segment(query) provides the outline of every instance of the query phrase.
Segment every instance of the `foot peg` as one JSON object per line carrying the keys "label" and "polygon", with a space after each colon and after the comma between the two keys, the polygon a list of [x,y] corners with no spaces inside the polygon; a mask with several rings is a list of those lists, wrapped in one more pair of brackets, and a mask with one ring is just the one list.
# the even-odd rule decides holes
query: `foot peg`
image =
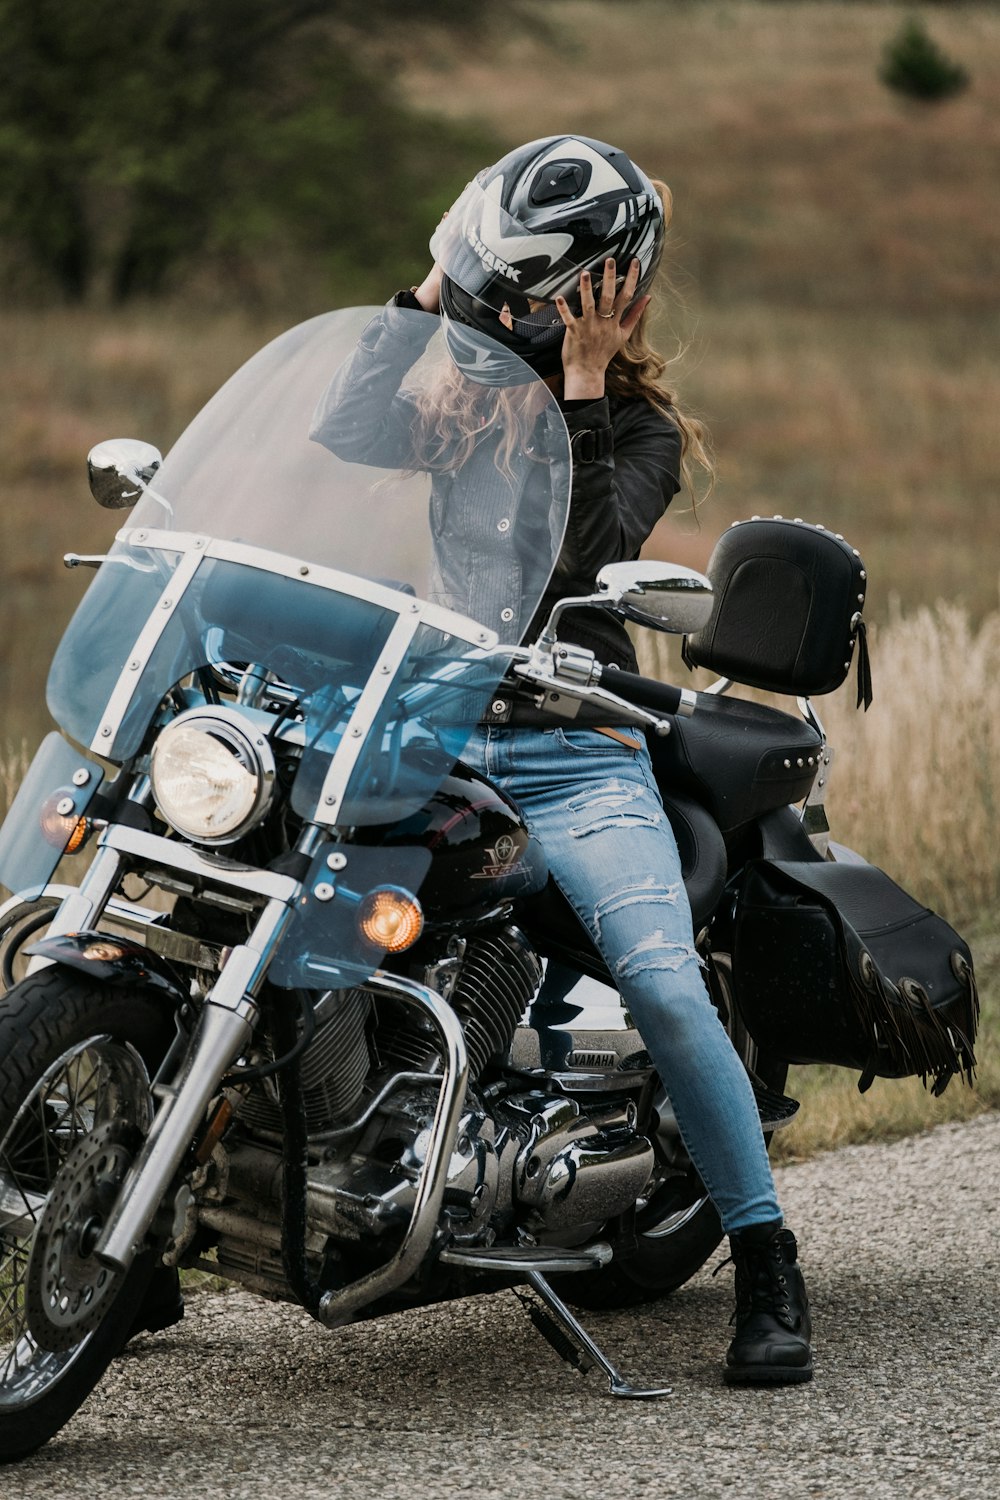
{"label": "foot peg", "polygon": [[629,1399],[649,1399],[672,1394],[672,1387],[642,1387],[633,1385],[623,1378],[538,1271],[527,1270],[526,1280],[549,1309],[549,1314],[526,1298],[521,1298],[535,1326],[567,1363],[584,1373],[596,1365],[608,1376],[610,1394],[615,1397]]}
{"label": "foot peg", "polygon": [[750,1081],[757,1106],[763,1132],[768,1134],[790,1123],[799,1110],[799,1102],[767,1086],[751,1075]]}

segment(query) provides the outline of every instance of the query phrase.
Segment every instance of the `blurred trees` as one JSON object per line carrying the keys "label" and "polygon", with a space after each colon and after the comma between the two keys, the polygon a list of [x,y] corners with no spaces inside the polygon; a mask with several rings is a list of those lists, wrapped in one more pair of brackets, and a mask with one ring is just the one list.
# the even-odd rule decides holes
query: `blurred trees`
{"label": "blurred trees", "polygon": [[208,266],[254,295],[282,265],[286,276],[321,262],[329,279],[349,271],[358,290],[382,284],[394,261],[420,251],[440,211],[491,150],[488,140],[469,141],[442,123],[411,117],[392,95],[392,47],[409,44],[436,24],[473,29],[479,8],[454,0],[220,0],[0,0],[0,234],[21,284],[54,285],[68,301],[153,295]]}
{"label": "blurred trees", "polygon": [[966,70],[947,56],[929,34],[918,16],[911,16],[885,47],[880,77],[887,86],[911,98],[927,102],[941,101],[961,91],[968,85],[969,76]]}

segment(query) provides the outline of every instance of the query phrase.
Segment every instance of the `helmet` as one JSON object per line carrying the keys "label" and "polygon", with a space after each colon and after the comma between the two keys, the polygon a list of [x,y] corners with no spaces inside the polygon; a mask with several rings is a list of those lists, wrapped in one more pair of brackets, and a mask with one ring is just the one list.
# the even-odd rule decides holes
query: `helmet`
{"label": "helmet", "polygon": [[[665,225],[662,204],[650,180],[618,149],[587,137],[553,136],[521,146],[481,173],[469,184],[431,238],[430,250],[443,269],[441,306],[448,319],[478,328],[517,353],[541,375],[559,370],[564,327],[553,300],[561,294],[578,313],[580,272],[592,270],[597,288],[605,259],[613,255],[622,278],[634,256],[641,261],[637,297],[651,285],[661,256]],[[514,325],[509,330],[497,317],[506,303]]]}

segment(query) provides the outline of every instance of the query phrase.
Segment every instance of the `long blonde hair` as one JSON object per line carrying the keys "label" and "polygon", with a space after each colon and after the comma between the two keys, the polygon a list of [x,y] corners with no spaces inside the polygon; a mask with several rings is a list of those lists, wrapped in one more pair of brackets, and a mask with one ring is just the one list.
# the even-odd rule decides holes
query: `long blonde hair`
{"label": "long blonde hair", "polygon": [[519,451],[534,459],[529,439],[541,409],[553,399],[541,380],[514,387],[491,387],[471,382],[449,359],[430,386],[417,393],[413,444],[419,468],[438,472],[461,469],[485,434],[498,424],[503,437],[494,450],[494,465],[513,484],[513,457]]}
{"label": "long blonde hair", "polygon": [[[715,466],[706,429],[699,420],[679,407],[675,393],[662,383],[662,376],[672,362],[660,354],[649,343],[647,327],[656,303],[650,303],[642,313],[627,343],[609,364],[605,377],[608,394],[623,399],[644,399],[663,414],[678,428],[681,438],[681,477],[692,497],[692,508],[697,506],[691,466],[692,459],[706,472],[708,479],[706,494],[710,493],[715,481]],[[650,181],[662,199],[665,227],[670,225],[673,200],[669,187],[661,180],[654,178]],[[664,285],[665,277],[661,269],[659,282]]]}

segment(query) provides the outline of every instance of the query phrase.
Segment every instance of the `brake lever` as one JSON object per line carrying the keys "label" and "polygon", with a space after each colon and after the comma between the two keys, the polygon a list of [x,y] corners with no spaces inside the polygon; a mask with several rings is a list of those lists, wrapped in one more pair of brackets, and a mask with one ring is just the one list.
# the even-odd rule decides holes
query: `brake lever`
{"label": "brake lever", "polygon": [[613,711],[615,724],[625,722],[650,729],[661,738],[671,733],[671,720],[627,702],[605,688],[561,676],[531,652],[526,652],[528,659],[512,663],[512,673],[524,681],[542,688],[542,693],[536,696],[536,706],[551,713],[556,717],[571,718],[576,714],[567,714],[559,705],[564,698],[580,703],[606,704]]}

